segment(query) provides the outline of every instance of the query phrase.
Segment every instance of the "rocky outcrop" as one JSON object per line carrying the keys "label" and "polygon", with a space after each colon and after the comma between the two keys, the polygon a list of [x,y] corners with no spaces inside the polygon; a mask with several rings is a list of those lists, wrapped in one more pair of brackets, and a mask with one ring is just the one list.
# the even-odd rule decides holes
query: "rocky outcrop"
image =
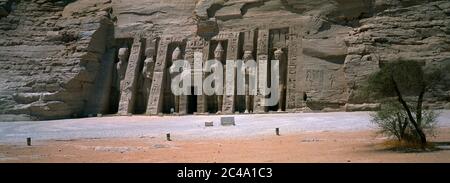
{"label": "rocky outcrop", "polygon": [[[416,61],[432,65],[442,65],[445,63],[450,63],[450,23],[449,10],[450,2],[440,1],[423,3],[422,1],[409,1],[410,3],[395,1],[386,2],[378,1],[375,7],[379,12],[372,17],[360,20],[360,25],[349,32],[349,37],[345,40],[349,47],[345,63],[346,80],[348,81],[349,102],[358,103],[363,103],[369,99],[360,98],[357,91],[364,79],[372,72],[384,63],[402,60],[407,61]],[[431,103],[442,102],[442,107],[449,98],[450,85],[448,81],[442,81],[439,91],[432,91],[427,98]]]}
{"label": "rocky outcrop", "polygon": [[108,1],[100,2],[103,6],[98,6],[87,9],[71,8],[62,1],[38,0],[40,1],[25,1],[15,2],[12,6],[14,7],[8,16],[0,19],[0,32],[2,39],[0,39],[0,73],[1,79],[0,84],[1,88],[0,95],[0,114],[8,114],[25,115],[32,119],[49,119],[73,117],[81,115],[88,94],[95,80],[96,75],[100,67],[100,60],[106,49],[113,45],[113,27],[107,6]]}
{"label": "rocky outcrop", "polygon": [[[144,61],[151,65],[165,60],[175,48],[173,44],[180,46],[187,58],[192,59],[189,55],[206,47],[204,41],[210,41],[211,45],[221,41],[236,52],[226,53],[227,57],[242,58],[245,51],[252,53],[255,59],[264,56],[271,59],[276,48],[285,48],[287,69],[287,108],[291,111],[314,110],[330,111],[341,110],[368,110],[377,108],[376,99],[361,98],[358,91],[366,78],[384,63],[401,60],[416,61],[434,65],[450,62],[450,2],[442,0],[230,0],[82,0],[67,1],[47,0],[0,0],[0,120],[48,119],[65,118],[101,113],[114,113],[118,110],[106,109],[104,105],[117,106],[119,99],[110,100],[121,96],[114,90],[125,90],[126,88],[113,89],[116,76],[114,71],[119,48],[129,49],[133,54],[133,77],[139,77]],[[426,104],[435,108],[447,108],[450,101],[450,75],[436,90],[429,92]],[[143,89],[136,86],[145,79],[128,78],[135,90],[149,90],[150,84]],[[154,68],[156,75],[146,78],[163,78],[163,72]],[[146,101],[136,103],[145,107]]]}

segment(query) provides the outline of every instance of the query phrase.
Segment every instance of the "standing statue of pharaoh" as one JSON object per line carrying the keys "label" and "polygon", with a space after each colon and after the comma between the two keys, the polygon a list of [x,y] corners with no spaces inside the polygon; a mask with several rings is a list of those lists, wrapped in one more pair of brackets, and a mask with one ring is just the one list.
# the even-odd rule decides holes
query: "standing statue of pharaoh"
{"label": "standing statue of pharaoh", "polygon": [[285,64],[283,59],[283,55],[284,53],[281,48],[278,48],[274,53],[275,60],[278,60],[279,73],[278,78],[279,84],[278,91],[279,99],[278,108],[278,112],[282,112],[282,108],[285,104],[284,95],[285,92],[284,92],[286,88],[284,78],[283,80],[283,76],[285,73],[283,66]]}
{"label": "standing statue of pharaoh", "polygon": [[[212,67],[212,68],[216,68],[214,69],[216,70],[224,67],[219,67],[218,64],[222,64],[223,53],[225,52],[225,51],[222,46],[220,42],[219,42],[214,52],[214,58],[215,60],[221,62],[219,63],[215,63]],[[222,112],[223,96],[224,95],[217,94],[217,114],[219,114]],[[223,82],[223,76],[222,76],[218,78],[215,78],[215,81],[222,80]],[[218,87],[217,85],[216,87]]]}
{"label": "standing statue of pharaoh", "polygon": [[118,52],[118,57],[119,61],[116,65],[117,74],[118,78],[118,82],[119,87],[118,87],[121,92],[122,88],[123,86],[124,88],[122,81],[124,80],[126,72],[127,65],[128,61],[127,61],[129,54],[129,49],[127,48],[120,48]]}
{"label": "standing statue of pharaoh", "polygon": [[[254,76],[252,72],[255,72],[252,70],[246,69],[246,67],[242,67],[245,79],[245,111],[244,113],[248,114],[251,110],[251,105],[253,97],[251,96],[251,92],[249,87],[250,81],[250,77],[251,75]],[[243,57],[244,62],[246,62],[250,60],[253,60],[252,51],[245,51]]]}
{"label": "standing statue of pharaoh", "polygon": [[146,54],[145,52],[146,58],[144,61],[144,65],[143,67],[142,74],[144,79],[150,79],[152,78],[152,74],[154,63],[152,49],[146,49]]}
{"label": "standing statue of pharaoh", "polygon": [[141,86],[143,97],[145,98],[144,101],[147,101],[150,93],[153,76],[153,71],[155,63],[153,58],[154,54],[154,50],[149,48],[148,47],[145,51],[146,60],[145,58],[144,63],[144,65],[141,73],[142,75],[141,83],[142,82]]}
{"label": "standing statue of pharaoh", "polygon": [[[181,49],[179,47],[175,47],[177,48],[173,51],[172,56],[172,63],[183,58],[181,58],[182,53],[181,55]],[[180,96],[178,95],[173,96],[175,97],[174,100],[175,98],[174,104],[175,102],[175,107],[174,111],[175,113],[179,113],[180,100]],[[176,65],[172,64],[172,66],[170,68],[171,71],[175,69],[174,66]]]}

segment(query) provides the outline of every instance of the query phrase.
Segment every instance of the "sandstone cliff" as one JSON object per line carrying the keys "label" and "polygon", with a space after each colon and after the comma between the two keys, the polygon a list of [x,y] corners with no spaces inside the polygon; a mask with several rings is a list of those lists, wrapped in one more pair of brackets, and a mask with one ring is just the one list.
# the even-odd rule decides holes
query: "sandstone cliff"
{"label": "sandstone cliff", "polygon": [[[78,113],[85,106],[87,96],[94,82],[96,74],[101,66],[100,61],[106,49],[112,45],[114,27],[109,15],[110,9],[101,7],[101,5],[87,9],[77,9],[77,11],[65,11],[66,3],[62,1],[50,1],[40,0],[38,1],[13,1],[7,6],[10,11],[6,16],[0,19],[0,63],[0,88],[0,110],[2,114],[10,114],[19,115],[20,119],[34,118],[43,119],[66,118]],[[11,117],[19,117],[11,115],[2,115],[7,120]]]}
{"label": "sandstone cliff", "polygon": [[[0,0],[0,121],[36,119],[52,119],[85,116],[94,112],[107,113],[112,109],[97,109],[95,101],[109,90],[102,88],[102,82],[112,82],[101,78],[110,73],[116,59],[117,50],[125,43],[130,45],[135,38],[161,37],[169,35],[186,38],[198,36],[211,37],[220,32],[246,32],[265,29],[279,31],[276,35],[284,35],[295,38],[295,43],[290,42],[288,37],[285,44],[294,44],[296,49],[290,51],[297,60],[291,79],[297,85],[291,86],[297,94],[293,100],[300,104],[303,92],[317,104],[307,107],[324,111],[371,109],[363,103],[372,101],[359,98],[357,92],[361,82],[384,62],[403,60],[421,61],[425,64],[439,64],[450,61],[450,2],[443,0],[232,0],[86,0],[67,1],[46,0]],[[450,97],[450,76],[438,91],[431,91],[427,105],[438,108],[449,107]]]}

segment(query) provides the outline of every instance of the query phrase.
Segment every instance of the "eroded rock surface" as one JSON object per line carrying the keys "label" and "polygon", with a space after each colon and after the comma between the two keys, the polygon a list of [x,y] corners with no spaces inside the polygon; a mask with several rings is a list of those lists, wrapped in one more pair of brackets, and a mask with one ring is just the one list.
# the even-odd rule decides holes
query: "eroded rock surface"
{"label": "eroded rock surface", "polygon": [[114,28],[107,8],[103,8],[106,2],[101,2],[102,6],[91,7],[87,9],[70,8],[70,4],[65,10],[66,4],[62,1],[50,1],[40,0],[38,1],[18,1],[13,3],[11,12],[7,16],[0,19],[0,32],[1,36],[0,43],[0,76],[1,80],[0,103],[0,110],[2,114],[24,114],[34,118],[41,119],[67,118],[79,114],[86,102],[86,97],[91,91],[97,72],[101,66],[100,59],[107,48],[112,46]]}
{"label": "eroded rock surface", "polygon": [[[418,61],[428,64],[441,64],[450,62],[450,2],[442,0],[225,0],[84,0],[67,1],[46,0],[0,0],[0,120],[29,119],[50,119],[86,116],[100,114],[114,114],[122,110],[122,114],[152,112],[153,114],[170,113],[174,105],[186,105],[179,108],[188,113],[202,113],[215,112],[212,106],[217,105],[201,95],[195,98],[182,97],[175,102],[168,92],[169,83],[155,82],[166,78],[167,72],[160,65],[170,60],[166,58],[179,46],[181,57],[194,62],[194,54],[204,52],[203,60],[210,59],[219,42],[226,48],[225,59],[242,59],[244,52],[250,53],[255,60],[274,58],[274,50],[283,50],[286,70],[286,83],[285,105],[279,109],[292,112],[315,110],[331,111],[338,110],[363,110],[376,108],[375,100],[358,97],[358,91],[362,82],[383,63],[401,60]],[[427,105],[436,108],[448,107],[450,100],[450,76],[436,90],[429,93]],[[133,73],[121,82],[117,73],[118,52],[119,48],[128,48],[134,55],[124,71]],[[246,109],[245,99],[224,97],[224,108],[230,112],[257,111],[258,102],[253,100],[255,109]],[[127,102],[125,106],[119,109],[120,96],[126,96],[134,102]],[[143,78],[144,59],[152,67]],[[259,110],[265,113],[279,108],[274,107]]]}

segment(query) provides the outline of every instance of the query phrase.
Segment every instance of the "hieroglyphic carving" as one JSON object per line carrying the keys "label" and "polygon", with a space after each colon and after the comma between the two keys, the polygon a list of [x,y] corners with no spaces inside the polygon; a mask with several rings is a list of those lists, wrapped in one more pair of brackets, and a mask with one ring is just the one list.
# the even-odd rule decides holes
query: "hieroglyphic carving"
{"label": "hieroglyphic carving", "polygon": [[234,32],[220,32],[220,33],[212,38],[212,40],[219,41],[227,40],[233,36]]}
{"label": "hieroglyphic carving", "polygon": [[[234,69],[232,73],[232,79],[230,78],[224,78],[226,79],[225,83],[225,93],[223,104],[223,111],[228,114],[234,113],[235,98],[236,98],[234,94],[235,92],[235,84],[236,84],[234,79],[236,72],[235,67],[231,67]],[[228,41],[227,56],[226,60],[232,60],[234,61],[238,59],[239,40],[240,34],[239,32],[231,32],[233,33],[229,33]],[[233,95],[229,94],[233,93]]]}
{"label": "hieroglyphic carving", "polygon": [[125,115],[129,113],[132,113],[134,109],[135,95],[137,83],[137,77],[139,73],[139,68],[138,66],[141,61],[141,55],[143,52],[143,44],[140,38],[135,38],[132,46],[130,56],[128,61],[128,65],[123,81],[123,86],[121,86],[121,95],[118,112],[121,115]]}
{"label": "hieroglyphic carving", "polygon": [[320,69],[307,69],[306,72],[306,76],[305,80],[309,88],[313,87],[314,84],[319,85],[323,83],[324,81],[324,70]]}
{"label": "hieroglyphic carving", "polygon": [[194,66],[194,53],[197,52],[202,52],[204,48],[207,44],[208,43],[199,37],[195,37],[188,40],[187,41],[185,53],[185,60],[186,60],[191,64],[191,68],[192,70],[195,69]]}
{"label": "hieroglyphic carving", "polygon": [[259,30],[258,34],[257,49],[257,55],[268,55],[267,51],[268,49],[269,30]]}
{"label": "hieroglyphic carving", "polygon": [[301,94],[300,88],[297,83],[298,82],[296,78],[298,78],[297,75],[298,75],[297,71],[299,67],[298,65],[299,59],[299,45],[301,45],[301,39],[299,38],[297,26],[293,26],[289,28],[289,38],[288,51],[289,49],[288,58],[288,65],[287,82],[286,99],[287,105],[286,107],[288,111],[291,110],[291,111],[302,107],[302,100],[297,100],[300,98]]}
{"label": "hieroglyphic carving", "polygon": [[239,39],[240,32],[232,32],[230,33],[229,34],[228,41],[227,56],[226,54],[227,58],[225,59],[230,60],[237,60],[238,58]]}
{"label": "hieroglyphic carving", "polygon": [[162,86],[164,77],[164,73],[166,65],[167,54],[169,43],[173,42],[171,37],[163,37],[160,41],[158,48],[157,57],[154,69],[153,80],[150,92],[146,113],[149,115],[155,115],[159,113],[161,111],[162,107],[162,102],[161,104],[162,99],[161,95],[163,90]]}
{"label": "hieroglyphic carving", "polygon": [[334,74],[332,73],[330,73],[329,77],[328,75],[329,87],[330,89],[334,87],[335,81],[336,79]]}
{"label": "hieroglyphic carving", "polygon": [[196,37],[189,39],[187,42],[187,48],[185,49],[190,50],[202,50],[208,43],[202,39],[198,37]]}

